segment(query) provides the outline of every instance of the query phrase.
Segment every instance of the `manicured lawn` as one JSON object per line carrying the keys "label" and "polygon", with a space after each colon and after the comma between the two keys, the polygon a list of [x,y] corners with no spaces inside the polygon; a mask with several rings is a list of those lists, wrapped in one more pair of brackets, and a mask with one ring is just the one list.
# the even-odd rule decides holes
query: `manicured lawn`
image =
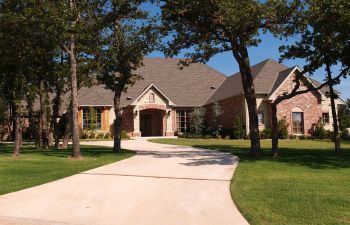
{"label": "manicured lawn", "polygon": [[292,225],[303,224],[350,224],[350,142],[342,142],[343,153],[337,157],[332,151],[333,143],[328,141],[294,140],[284,140],[280,142],[281,157],[273,159],[268,156],[271,141],[267,140],[261,141],[265,156],[261,159],[254,159],[248,156],[249,146],[249,141],[224,140],[176,139],[158,139],[153,141],[159,143],[174,144],[199,147],[229,152],[240,157],[240,163],[231,182],[231,191],[234,201],[246,219],[252,224],[270,224],[283,225],[288,224]]}
{"label": "manicured lawn", "polygon": [[69,176],[91,169],[108,164],[133,156],[135,154],[130,151],[124,151],[119,154],[112,153],[110,148],[91,146],[81,146],[81,149],[83,158],[79,160],[70,159],[71,150],[56,150],[52,149],[48,150],[36,149],[30,145],[24,145],[20,157],[14,159],[11,155],[12,151],[12,145],[0,145],[0,195],[45,183]]}

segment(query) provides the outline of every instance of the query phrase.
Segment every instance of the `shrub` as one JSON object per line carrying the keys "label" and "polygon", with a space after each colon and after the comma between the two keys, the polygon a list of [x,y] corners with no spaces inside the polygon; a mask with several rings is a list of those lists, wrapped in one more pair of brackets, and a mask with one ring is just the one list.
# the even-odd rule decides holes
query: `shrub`
{"label": "shrub", "polygon": [[195,108],[190,114],[190,122],[191,132],[196,135],[201,135],[203,134],[204,126],[204,122],[205,108],[201,107],[199,108]]}
{"label": "shrub", "polygon": [[105,133],[103,132],[99,132],[97,133],[96,134],[96,138],[99,139],[104,139]]}
{"label": "shrub", "polygon": [[236,116],[234,122],[233,130],[232,134],[232,138],[235,139],[243,139],[245,135],[245,132],[243,124],[240,117],[238,116]]}
{"label": "shrub", "polygon": [[343,131],[341,133],[341,139],[344,140],[350,140],[350,133],[348,129],[343,129]]}
{"label": "shrub", "polygon": [[325,139],[333,139],[334,133],[334,132],[329,130],[325,130]]}
{"label": "shrub", "polygon": [[89,138],[88,133],[86,130],[81,130],[79,134],[80,134],[80,139],[88,139]]}
{"label": "shrub", "polygon": [[292,140],[297,138],[297,136],[295,135],[289,135],[289,139],[293,139]]}
{"label": "shrub", "polygon": [[325,128],[324,130],[324,126],[321,120],[317,121],[319,122],[313,124],[310,130],[310,133],[313,138],[322,140],[325,139],[326,133]]}
{"label": "shrub", "polygon": [[303,140],[307,140],[309,138],[307,136],[303,135],[299,136],[298,135],[298,139]]}
{"label": "shrub", "polygon": [[121,134],[121,138],[124,139],[130,139],[129,135],[128,134],[125,130],[122,130]]}
{"label": "shrub", "polygon": [[111,139],[111,135],[108,131],[108,133],[105,133],[104,138],[105,139]]}
{"label": "shrub", "polygon": [[272,129],[268,128],[266,128],[260,132],[260,138],[263,139],[271,139],[272,137]]}
{"label": "shrub", "polygon": [[210,129],[211,130],[210,134],[211,133],[213,137],[218,137],[221,132],[222,127],[220,123],[219,118],[223,112],[222,109],[222,108],[218,102],[216,102],[212,105],[211,109],[212,115],[213,116],[212,121],[212,125]]}
{"label": "shrub", "polygon": [[281,139],[287,139],[288,137],[288,127],[289,125],[286,119],[286,117],[282,118],[282,119],[278,121],[278,138]]}

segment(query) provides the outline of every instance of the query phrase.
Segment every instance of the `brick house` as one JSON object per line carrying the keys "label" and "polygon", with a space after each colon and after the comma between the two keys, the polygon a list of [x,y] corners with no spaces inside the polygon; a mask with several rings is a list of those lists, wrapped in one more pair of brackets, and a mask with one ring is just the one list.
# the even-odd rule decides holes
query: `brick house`
{"label": "brick house", "polygon": [[[221,105],[223,112],[219,119],[224,128],[232,128],[235,117],[239,116],[246,127],[246,133],[249,133],[249,120],[247,114],[247,105],[244,98],[240,74],[238,73],[228,77],[204,64],[193,64],[180,70],[177,59],[145,58],[143,66],[137,71],[144,79],[139,81],[126,92],[122,94],[123,118],[123,128],[131,137],[144,136],[172,136],[178,132],[185,132],[189,125],[189,114],[194,107],[206,107],[210,119],[210,106],[216,102]],[[327,87],[319,91],[307,93],[282,102],[278,107],[278,118],[286,118],[289,124],[289,134],[306,135],[313,124],[322,119],[326,129],[332,130],[332,119]],[[283,93],[291,91],[293,87],[293,75],[300,70],[296,67],[289,68],[270,59],[269,59],[252,66],[257,99],[259,124],[260,130],[270,126],[270,102]],[[89,107],[94,107],[96,112],[98,130],[108,132],[113,124],[115,117],[113,109],[113,93],[100,85],[96,85],[89,88],[82,88],[79,92],[79,123],[82,130],[88,127],[90,122],[88,118]],[[313,85],[319,85],[317,81],[307,78],[306,81]],[[338,99],[335,104],[343,104],[342,100]],[[300,88],[306,88],[303,84]]]}

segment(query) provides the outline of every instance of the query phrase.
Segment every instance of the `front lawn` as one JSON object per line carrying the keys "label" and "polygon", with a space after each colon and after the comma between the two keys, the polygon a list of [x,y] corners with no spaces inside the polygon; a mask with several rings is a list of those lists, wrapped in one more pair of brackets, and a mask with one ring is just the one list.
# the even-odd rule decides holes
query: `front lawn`
{"label": "front lawn", "polygon": [[118,154],[112,153],[111,148],[92,146],[81,146],[82,158],[81,160],[70,159],[71,150],[60,150],[48,149],[50,150],[37,149],[30,145],[24,145],[22,149],[20,157],[14,158],[11,156],[12,152],[12,145],[0,145],[0,195],[49,182],[79,173],[91,169],[108,164],[133,156],[135,154],[130,151],[124,151]]}
{"label": "front lawn", "polygon": [[182,139],[156,139],[152,142],[191,146],[230,152],[240,158],[240,163],[231,182],[231,193],[237,206],[250,224],[274,224],[278,225],[317,224],[350,224],[350,142],[342,142],[343,153],[337,157],[332,150],[333,144],[329,141],[295,140],[280,140],[280,156],[277,160],[269,157],[271,141],[267,140],[261,141],[265,156],[260,159],[255,159],[248,156],[250,141],[224,140]]}

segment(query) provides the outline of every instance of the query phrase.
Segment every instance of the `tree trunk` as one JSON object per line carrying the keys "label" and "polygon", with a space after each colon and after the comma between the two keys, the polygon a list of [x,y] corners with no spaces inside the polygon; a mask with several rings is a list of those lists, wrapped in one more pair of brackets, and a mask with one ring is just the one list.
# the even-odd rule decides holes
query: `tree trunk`
{"label": "tree trunk", "polygon": [[114,151],[116,153],[121,152],[121,141],[122,123],[122,110],[120,106],[120,102],[121,92],[117,92],[116,90],[114,98],[114,106],[116,118],[114,121],[114,140],[113,153]]}
{"label": "tree trunk", "polygon": [[[60,119],[65,119],[65,130],[63,135],[63,139],[61,147],[61,149],[67,149],[69,140],[69,138],[71,130],[70,116],[70,112],[66,112],[68,113],[63,116],[65,117]],[[69,110],[71,110],[70,108]]]}
{"label": "tree trunk", "polygon": [[60,138],[58,122],[57,121],[59,117],[59,113],[61,102],[61,89],[57,83],[56,86],[56,96],[53,102],[53,116],[52,121],[54,133],[55,149],[59,149],[60,147]]}
{"label": "tree trunk", "polygon": [[43,85],[42,80],[39,85],[39,102],[40,106],[39,115],[38,127],[37,140],[37,147],[41,148],[44,144],[43,138],[44,128],[44,116],[43,97]]}
{"label": "tree trunk", "polygon": [[[338,154],[340,153],[340,138],[338,122],[336,107],[335,102],[335,96],[333,87],[333,83],[332,82],[327,86],[329,86],[330,96],[332,113],[333,123],[333,128],[334,132],[333,140],[335,144],[335,153]],[[330,68],[330,66],[327,62],[326,66],[327,78],[328,80],[332,80],[332,76]]]}
{"label": "tree trunk", "polygon": [[277,157],[278,155],[278,126],[277,111],[277,107],[276,105],[272,103],[271,106],[272,131],[272,157]]}
{"label": "tree trunk", "polygon": [[255,90],[253,82],[253,76],[251,71],[249,58],[247,48],[243,46],[233,43],[233,54],[239,65],[244,92],[245,98],[248,106],[249,120],[249,128],[250,132],[249,134],[251,142],[251,154],[255,157],[261,156],[261,150],[259,134],[258,120],[257,111],[257,107],[255,94]]}
{"label": "tree trunk", "polygon": [[73,151],[71,156],[77,159],[81,158],[79,139],[78,116],[78,101],[77,97],[78,93],[77,88],[77,64],[75,56],[75,36],[71,34],[71,42],[69,55],[70,67],[71,90],[71,104],[72,102],[71,118],[70,123],[71,121],[72,135],[72,147]]}
{"label": "tree trunk", "polygon": [[54,135],[54,124],[53,119],[51,119],[50,124],[48,138],[48,145],[51,146],[53,145]]}
{"label": "tree trunk", "polygon": [[14,129],[15,133],[14,148],[13,152],[13,156],[19,156],[20,152],[20,150],[22,139],[21,126],[20,115],[19,117],[18,112],[16,108],[15,118]]}

